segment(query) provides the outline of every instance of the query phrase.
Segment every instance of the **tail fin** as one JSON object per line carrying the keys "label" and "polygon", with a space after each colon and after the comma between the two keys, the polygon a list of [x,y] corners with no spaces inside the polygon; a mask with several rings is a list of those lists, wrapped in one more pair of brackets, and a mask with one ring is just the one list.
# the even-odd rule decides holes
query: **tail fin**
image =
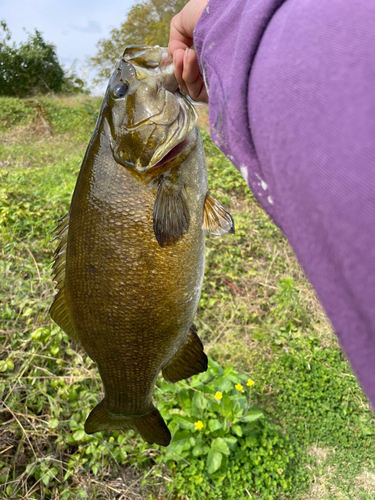
{"label": "tail fin", "polygon": [[170,442],[171,438],[170,432],[158,410],[153,406],[148,414],[137,416],[132,415],[126,416],[119,414],[113,413],[106,409],[103,400],[91,411],[85,423],[85,432],[89,434],[106,430],[125,430],[132,429],[136,431],[150,444],[156,444],[167,447]]}

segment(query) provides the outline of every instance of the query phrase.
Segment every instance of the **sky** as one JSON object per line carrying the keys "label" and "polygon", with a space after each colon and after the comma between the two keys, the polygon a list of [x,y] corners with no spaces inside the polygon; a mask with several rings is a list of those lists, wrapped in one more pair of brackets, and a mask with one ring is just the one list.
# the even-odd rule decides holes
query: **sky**
{"label": "sky", "polygon": [[[130,8],[137,0],[56,0],[0,0],[0,19],[5,20],[12,34],[11,41],[19,42],[27,39],[27,33],[22,29],[33,33],[35,28],[42,32],[44,40],[55,44],[59,61],[66,69],[70,68],[73,62],[77,61],[78,74],[85,79],[92,79],[95,74],[94,70],[85,69],[87,56],[92,56],[96,54],[96,44],[100,38],[108,38],[110,30],[119,26],[125,19],[126,15]],[[97,94],[103,89],[96,89]]]}

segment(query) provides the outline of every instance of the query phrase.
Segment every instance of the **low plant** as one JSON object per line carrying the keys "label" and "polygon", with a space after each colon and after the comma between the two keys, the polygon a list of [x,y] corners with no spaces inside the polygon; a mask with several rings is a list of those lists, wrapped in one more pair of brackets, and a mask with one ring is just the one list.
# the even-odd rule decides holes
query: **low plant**
{"label": "low plant", "polygon": [[[133,432],[106,432],[88,436],[83,425],[91,409],[101,400],[102,384],[95,364],[49,319],[48,312],[54,291],[49,269],[54,247],[49,242],[58,219],[67,212],[78,172],[100,105],[100,98],[41,97],[30,99],[0,98],[0,303],[0,499],[77,500],[84,498],[111,500],[118,498],[171,500],[177,498],[193,500],[199,498],[277,500],[316,500],[318,488],[322,498],[373,500],[375,489],[372,479],[375,471],[375,423],[369,405],[332,333],[331,328],[280,230],[274,226],[250,194],[239,173],[212,143],[207,132],[203,133],[210,189],[226,206],[235,220],[236,234],[226,238],[206,237],[206,269],[199,309],[195,321],[207,353],[226,369],[210,361],[209,372],[172,385],[159,380],[155,391],[156,401],[174,436],[168,449],[148,445]],[[255,384],[247,386],[249,377],[238,372],[249,373]],[[49,127],[42,126],[43,117]]]}
{"label": "low plant", "polygon": [[232,499],[248,498],[253,494],[262,494],[262,498],[269,500],[279,498],[279,493],[292,489],[291,476],[296,449],[278,427],[270,423],[267,416],[258,408],[253,405],[251,398],[253,382],[247,375],[238,372],[232,367],[222,368],[210,358],[208,371],[192,378],[189,382],[183,381],[173,385],[163,382],[159,385],[158,406],[173,435],[173,440],[169,447],[156,458],[156,462],[166,464],[172,472],[173,480],[169,485],[169,489],[178,499],[186,495],[191,499],[200,498],[204,494],[207,498],[218,499]]}

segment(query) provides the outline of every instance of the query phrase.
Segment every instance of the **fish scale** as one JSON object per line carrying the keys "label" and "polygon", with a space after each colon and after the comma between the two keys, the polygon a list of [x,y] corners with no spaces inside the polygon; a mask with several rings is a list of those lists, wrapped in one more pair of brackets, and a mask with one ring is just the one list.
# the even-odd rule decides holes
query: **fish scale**
{"label": "fish scale", "polygon": [[[61,240],[58,250],[60,254],[55,263],[55,278],[62,278],[57,286],[58,291],[51,309],[51,316],[86,352],[97,364],[104,387],[105,398],[92,410],[85,424],[86,432],[91,433],[109,429],[135,429],[149,442],[166,446],[171,438],[168,428],[152,401],[154,383],[160,371],[166,380],[175,382],[207,369],[207,359],[193,323],[200,295],[204,271],[204,233],[222,234],[235,231],[229,214],[208,192],[206,166],[202,141],[197,127],[195,111],[178,90],[166,49],[129,46],[111,78],[95,129],[80,170],[68,217],[60,222],[58,229]],[[152,109],[152,99],[160,99],[164,94],[165,104],[155,119],[155,132],[150,142],[147,129],[144,135],[146,142],[142,144],[142,132],[153,120],[152,114],[145,119],[145,109]],[[142,117],[136,142],[124,116],[130,106],[139,106],[131,115]],[[177,131],[165,134],[166,126]],[[160,57],[159,65],[154,66],[157,53]],[[131,95],[131,101],[127,102],[126,91]],[[151,77],[153,85],[146,85]]]}

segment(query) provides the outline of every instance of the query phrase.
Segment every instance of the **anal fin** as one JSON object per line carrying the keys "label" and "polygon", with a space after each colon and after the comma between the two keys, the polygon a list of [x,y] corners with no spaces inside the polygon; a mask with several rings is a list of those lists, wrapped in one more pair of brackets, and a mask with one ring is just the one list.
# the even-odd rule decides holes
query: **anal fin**
{"label": "anal fin", "polygon": [[206,371],[208,366],[208,361],[203,349],[203,345],[197,334],[197,331],[195,325],[191,325],[186,342],[179,350],[172,359],[162,370],[162,374],[165,380],[173,383],[183,379],[185,379],[202,372]]}
{"label": "anal fin", "polygon": [[150,412],[144,415],[124,415],[110,412],[105,406],[105,400],[103,400],[91,411],[85,423],[85,432],[89,434],[106,430],[127,430],[132,429],[136,431],[150,444],[156,444],[167,447],[171,439],[171,435],[169,430],[159,412],[153,405]]}
{"label": "anal fin", "polygon": [[215,235],[222,235],[228,233],[235,233],[234,223],[231,216],[224,208],[217,199],[213,197],[210,193],[207,193],[204,205],[204,219],[202,229],[207,233]]}

